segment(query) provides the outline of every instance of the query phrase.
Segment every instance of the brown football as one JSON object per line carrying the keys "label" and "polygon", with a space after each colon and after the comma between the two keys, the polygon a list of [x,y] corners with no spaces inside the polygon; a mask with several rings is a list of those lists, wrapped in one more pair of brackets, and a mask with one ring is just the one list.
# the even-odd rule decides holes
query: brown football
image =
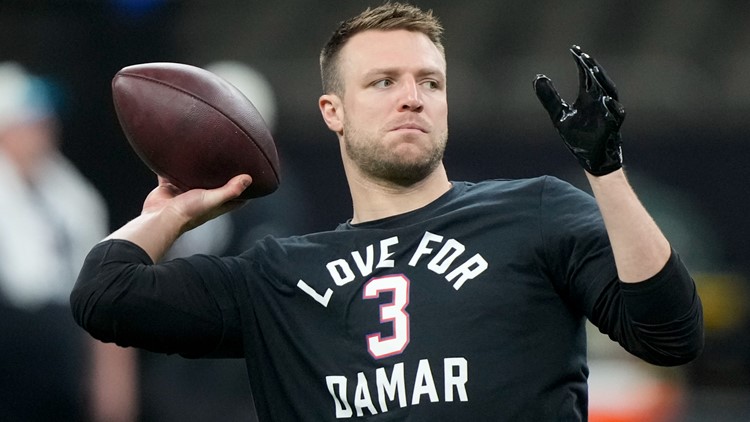
{"label": "brown football", "polygon": [[126,67],[117,72],[112,81],[113,100],[118,120],[132,148],[150,169],[182,190],[219,187],[238,174],[249,174],[254,182],[241,194],[244,199],[267,195],[276,190],[279,184],[279,162],[274,140],[264,120],[249,99],[230,83],[205,69],[180,63],[145,63]]}

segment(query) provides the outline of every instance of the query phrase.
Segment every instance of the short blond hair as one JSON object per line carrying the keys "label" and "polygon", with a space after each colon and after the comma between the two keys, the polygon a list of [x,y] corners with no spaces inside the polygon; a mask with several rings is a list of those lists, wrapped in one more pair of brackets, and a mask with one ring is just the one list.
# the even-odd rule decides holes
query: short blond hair
{"label": "short blond hair", "polygon": [[340,23],[322,50],[320,56],[320,65],[323,93],[343,94],[343,84],[341,80],[337,63],[340,51],[349,40],[358,33],[370,30],[396,30],[401,29],[423,33],[432,41],[441,53],[445,55],[444,48],[442,44],[443,28],[438,18],[432,14],[432,10],[424,11],[412,5],[395,2],[388,2],[375,8],[368,8],[363,12],[356,16]]}

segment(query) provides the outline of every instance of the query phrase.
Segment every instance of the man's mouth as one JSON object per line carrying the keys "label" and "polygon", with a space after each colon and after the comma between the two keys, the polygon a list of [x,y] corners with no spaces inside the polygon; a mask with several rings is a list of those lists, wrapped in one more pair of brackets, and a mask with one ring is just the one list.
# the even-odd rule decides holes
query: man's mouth
{"label": "man's mouth", "polygon": [[404,123],[406,124],[401,124],[393,128],[392,131],[418,131],[423,133],[427,133],[427,130],[422,126],[418,124],[414,123]]}

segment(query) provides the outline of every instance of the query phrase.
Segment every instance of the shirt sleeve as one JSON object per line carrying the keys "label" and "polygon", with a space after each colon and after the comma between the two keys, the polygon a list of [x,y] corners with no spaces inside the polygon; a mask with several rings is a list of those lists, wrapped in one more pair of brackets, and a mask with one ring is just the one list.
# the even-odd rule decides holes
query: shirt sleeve
{"label": "shirt sleeve", "polygon": [[572,308],[580,311],[600,330],[633,354],[650,363],[665,366],[684,364],[697,357],[703,347],[703,331],[702,306],[693,281],[675,250],[661,271],[649,279],[639,283],[623,283],[618,278],[612,250],[600,213],[593,197],[561,181],[551,178],[546,181],[542,210],[546,257],[550,276],[558,292]]}
{"label": "shirt sleeve", "polygon": [[101,341],[142,348],[154,352],[171,354],[177,353],[185,357],[242,357],[239,327],[227,321],[237,321],[230,316],[229,293],[224,291],[223,297],[217,297],[217,291],[224,289],[220,282],[208,278],[210,273],[228,277],[228,271],[217,257],[199,256],[154,264],[145,252],[135,244],[122,240],[109,240],[96,245],[87,256],[70,297],[73,315],[77,323],[93,336]]}
{"label": "shirt sleeve", "polygon": [[638,283],[625,283],[618,280],[607,286],[598,299],[591,317],[592,321],[601,331],[620,344],[631,353],[653,364],[664,366],[672,366],[687,363],[699,355],[704,345],[704,338],[702,306],[694,282],[674,249],[670,258],[661,271],[649,279]]}

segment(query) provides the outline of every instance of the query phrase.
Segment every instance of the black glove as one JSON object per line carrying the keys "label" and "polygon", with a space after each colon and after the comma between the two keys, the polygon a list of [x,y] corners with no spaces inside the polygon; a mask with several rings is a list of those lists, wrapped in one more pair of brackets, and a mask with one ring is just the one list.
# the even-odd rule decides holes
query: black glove
{"label": "black glove", "polygon": [[615,85],[595,59],[582,52],[579,46],[573,46],[570,50],[579,69],[579,92],[578,97],[572,107],[562,99],[549,78],[544,75],[537,75],[533,85],[537,96],[548,113],[565,144],[576,157],[585,170],[595,176],[601,176],[612,172],[622,167],[621,137],[619,130],[625,116],[625,111],[618,101],[618,94]]}

